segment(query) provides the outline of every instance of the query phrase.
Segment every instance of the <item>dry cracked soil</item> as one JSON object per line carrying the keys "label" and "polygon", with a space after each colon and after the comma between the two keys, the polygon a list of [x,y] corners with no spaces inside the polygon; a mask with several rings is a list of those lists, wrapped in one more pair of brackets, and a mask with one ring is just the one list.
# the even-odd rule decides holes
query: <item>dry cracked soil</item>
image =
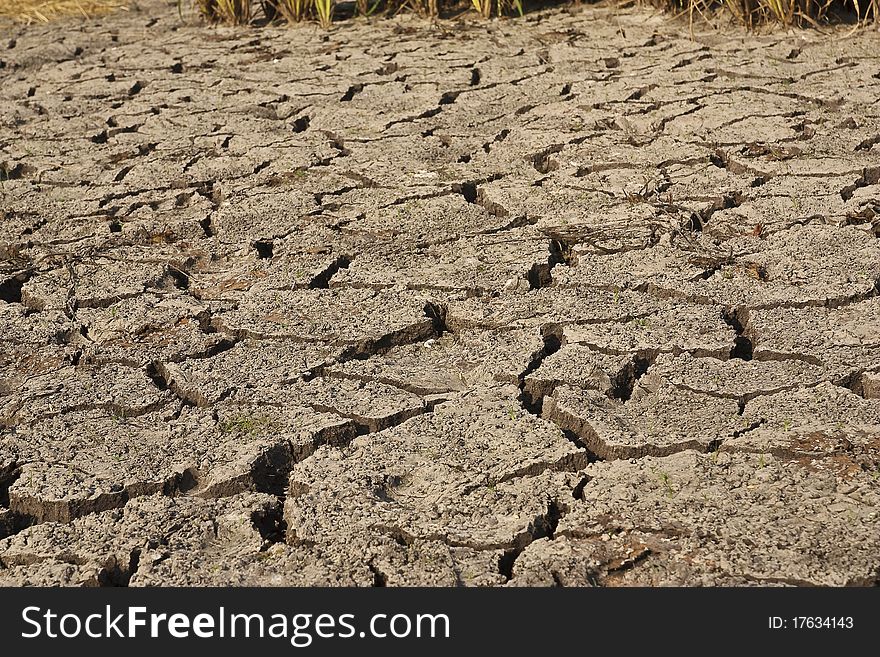
{"label": "dry cracked soil", "polygon": [[4,27],[0,44],[0,585],[876,585],[880,574],[880,37],[876,30],[749,34],[735,30],[696,32],[653,12],[589,7],[539,12],[520,20],[431,24],[408,16],[334,28],[212,28],[181,22],[174,6],[150,0],[101,20]]}

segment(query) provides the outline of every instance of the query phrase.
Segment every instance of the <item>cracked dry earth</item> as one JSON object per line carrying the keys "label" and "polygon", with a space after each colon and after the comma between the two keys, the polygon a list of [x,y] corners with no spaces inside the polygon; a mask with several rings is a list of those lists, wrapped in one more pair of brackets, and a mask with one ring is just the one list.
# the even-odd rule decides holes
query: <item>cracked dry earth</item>
{"label": "cracked dry earth", "polygon": [[152,3],[99,20],[5,29],[0,48],[0,585],[872,585],[880,578],[880,50],[876,31],[748,35],[735,31],[690,35],[665,17],[643,11],[555,10],[504,22],[431,25],[408,17],[345,25],[327,34],[313,28],[217,29],[181,24],[172,6]]}

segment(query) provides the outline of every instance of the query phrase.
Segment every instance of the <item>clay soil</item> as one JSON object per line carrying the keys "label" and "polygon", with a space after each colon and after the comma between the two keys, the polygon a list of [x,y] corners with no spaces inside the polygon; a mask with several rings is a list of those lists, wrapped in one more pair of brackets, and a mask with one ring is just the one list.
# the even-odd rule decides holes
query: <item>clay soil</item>
{"label": "clay soil", "polygon": [[736,28],[695,30],[645,9],[558,8],[507,21],[430,22],[407,16],[319,28],[212,28],[180,21],[175,6],[150,0],[106,17],[27,26],[5,24],[0,39],[0,585],[872,585],[880,578],[880,41],[877,29],[747,33]]}

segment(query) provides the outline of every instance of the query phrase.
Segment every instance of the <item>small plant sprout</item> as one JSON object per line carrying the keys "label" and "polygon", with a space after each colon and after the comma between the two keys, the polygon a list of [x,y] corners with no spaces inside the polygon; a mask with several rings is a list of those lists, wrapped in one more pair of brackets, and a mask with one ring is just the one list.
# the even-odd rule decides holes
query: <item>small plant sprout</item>
{"label": "small plant sprout", "polygon": [[257,433],[261,430],[269,425],[267,418],[244,415],[237,415],[226,419],[220,423],[219,427],[221,432],[225,434],[232,434],[251,435]]}
{"label": "small plant sprout", "polygon": [[671,486],[669,474],[664,471],[659,471],[658,475],[666,491],[667,496],[671,499],[673,498],[674,494],[673,490]]}

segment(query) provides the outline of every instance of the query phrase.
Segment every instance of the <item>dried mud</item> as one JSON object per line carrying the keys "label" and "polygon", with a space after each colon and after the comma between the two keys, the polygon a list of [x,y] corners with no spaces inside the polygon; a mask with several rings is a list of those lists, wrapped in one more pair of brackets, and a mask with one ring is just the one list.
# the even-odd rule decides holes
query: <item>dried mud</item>
{"label": "dried mud", "polygon": [[648,11],[583,8],[536,13],[521,20],[431,24],[405,16],[333,29],[227,29],[182,24],[171,5],[147,1],[126,12],[91,21],[4,29],[0,52],[0,585],[877,585],[880,571],[880,57],[877,31],[753,35],[735,30],[688,35],[681,25]]}

